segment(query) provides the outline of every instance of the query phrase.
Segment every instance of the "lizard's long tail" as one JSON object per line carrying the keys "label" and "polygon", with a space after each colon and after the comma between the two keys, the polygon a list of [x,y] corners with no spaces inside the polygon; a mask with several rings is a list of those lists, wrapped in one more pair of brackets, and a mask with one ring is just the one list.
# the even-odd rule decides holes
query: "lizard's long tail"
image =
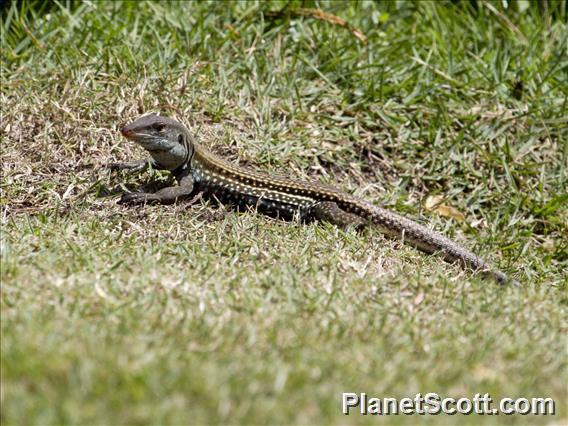
{"label": "lizard's long tail", "polygon": [[391,211],[386,210],[373,205],[370,219],[382,232],[391,237],[402,240],[403,242],[414,246],[427,253],[440,253],[446,261],[451,263],[456,262],[460,263],[462,267],[469,268],[486,276],[491,276],[500,284],[511,283],[519,286],[519,283],[508,278],[506,274],[498,270],[493,270],[488,263],[467,249],[441,234]]}

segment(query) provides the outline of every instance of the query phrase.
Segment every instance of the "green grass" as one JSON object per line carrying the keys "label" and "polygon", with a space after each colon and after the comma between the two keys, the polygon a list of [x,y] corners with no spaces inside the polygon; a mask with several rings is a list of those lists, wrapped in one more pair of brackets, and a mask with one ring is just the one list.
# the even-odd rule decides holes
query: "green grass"
{"label": "green grass", "polygon": [[[1,123],[1,387],[1,424],[296,423],[564,424],[567,417],[567,284],[568,70],[566,11],[564,2],[506,3],[304,3],[344,18],[369,38],[365,45],[346,29],[307,17],[269,17],[288,3],[72,3],[8,5],[2,15]],[[285,223],[253,214],[238,214],[209,204],[133,207],[116,205],[120,193],[152,181],[159,185],[169,178],[166,173],[112,174],[102,167],[109,162],[141,158],[145,153],[119,136],[118,127],[148,110],[177,117],[190,126],[200,143],[233,162],[261,170],[329,183],[430,225],[483,255],[522,282],[521,288],[501,287],[368,230],[359,234],[324,224]],[[553,397],[558,405],[556,417],[494,416],[365,417],[341,415],[341,392],[361,392],[380,397],[412,397],[419,392],[457,398],[488,392],[492,397]],[[428,197],[439,195],[466,218],[459,222],[424,208]]]}

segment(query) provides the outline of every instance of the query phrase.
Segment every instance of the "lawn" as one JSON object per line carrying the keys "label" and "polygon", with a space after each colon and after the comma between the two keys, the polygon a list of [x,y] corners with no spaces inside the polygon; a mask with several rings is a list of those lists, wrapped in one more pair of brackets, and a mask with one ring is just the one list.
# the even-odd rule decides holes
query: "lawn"
{"label": "lawn", "polygon": [[[419,424],[561,424],[567,421],[568,121],[567,9],[564,2],[324,2],[261,3],[15,2],[3,6],[1,60],[1,415],[1,424],[283,424]],[[116,204],[122,192],[167,184],[168,172],[109,172],[107,163],[145,158],[142,150],[122,137],[117,129],[147,111],[176,117],[189,126],[200,143],[233,163],[271,173],[330,184],[439,230],[483,256],[521,282],[519,287],[497,285],[387,238],[374,228],[358,233],[322,223],[290,223],[201,202],[131,207]],[[487,393],[494,399],[549,397],[556,401],[556,416],[344,416],[341,411],[342,392],[401,398],[432,392],[457,399]]]}

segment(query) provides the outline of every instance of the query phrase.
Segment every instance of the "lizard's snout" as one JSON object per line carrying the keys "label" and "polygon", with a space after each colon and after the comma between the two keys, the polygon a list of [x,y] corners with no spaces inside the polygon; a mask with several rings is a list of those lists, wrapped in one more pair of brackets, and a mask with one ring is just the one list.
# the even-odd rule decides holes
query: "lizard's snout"
{"label": "lizard's snout", "polygon": [[131,128],[128,127],[130,126],[125,126],[121,128],[120,131],[123,136],[128,137],[132,135],[132,133],[133,133]]}
{"label": "lizard's snout", "polygon": [[135,135],[135,132],[133,128],[129,125],[125,126],[120,129],[121,134],[128,139],[130,139],[132,140]]}

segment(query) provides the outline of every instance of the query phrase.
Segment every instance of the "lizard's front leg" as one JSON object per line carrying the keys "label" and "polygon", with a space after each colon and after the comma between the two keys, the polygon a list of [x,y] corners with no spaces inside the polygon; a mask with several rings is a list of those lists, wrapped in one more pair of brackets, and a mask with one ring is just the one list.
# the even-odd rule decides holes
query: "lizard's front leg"
{"label": "lizard's front leg", "polygon": [[345,229],[352,227],[357,230],[361,230],[367,223],[367,221],[358,215],[344,211],[335,202],[323,201],[315,204],[310,208],[309,214],[312,218],[323,221],[326,221]]}
{"label": "lizard's front leg", "polygon": [[136,193],[124,193],[119,201],[119,204],[143,204],[155,202],[162,204],[171,204],[179,200],[193,195],[194,189],[193,177],[190,174],[180,179],[179,185],[164,188],[154,193],[146,193],[142,192]]}
{"label": "lizard's front leg", "polygon": [[152,169],[159,170],[163,169],[152,159],[146,159],[127,163],[109,163],[106,167],[112,171],[117,170],[127,170],[135,172],[143,171],[151,167]]}

